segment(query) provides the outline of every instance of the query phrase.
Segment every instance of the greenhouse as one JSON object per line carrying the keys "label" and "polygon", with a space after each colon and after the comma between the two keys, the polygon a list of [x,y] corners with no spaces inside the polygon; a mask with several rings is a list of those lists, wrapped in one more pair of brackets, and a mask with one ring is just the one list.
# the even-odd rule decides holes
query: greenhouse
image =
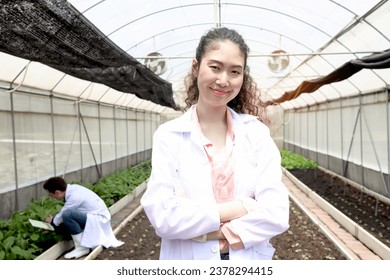
{"label": "greenhouse", "polygon": [[8,218],[15,212],[25,208],[32,199],[38,199],[46,194],[42,188],[43,181],[53,176],[62,176],[68,181],[95,183],[102,177],[151,158],[153,135],[159,125],[182,114],[186,94],[183,81],[189,72],[200,37],[208,30],[215,27],[228,27],[240,31],[250,48],[248,66],[260,92],[266,96],[271,121],[270,129],[277,146],[312,159],[322,167],[356,182],[381,195],[390,198],[390,94],[390,28],[388,21],[390,10],[390,0],[347,0],[291,1],[225,0],[205,1],[177,0],[155,1],[91,0],[40,0],[34,1],[12,0],[0,0],[0,155],[2,159],[0,170],[0,218]]}

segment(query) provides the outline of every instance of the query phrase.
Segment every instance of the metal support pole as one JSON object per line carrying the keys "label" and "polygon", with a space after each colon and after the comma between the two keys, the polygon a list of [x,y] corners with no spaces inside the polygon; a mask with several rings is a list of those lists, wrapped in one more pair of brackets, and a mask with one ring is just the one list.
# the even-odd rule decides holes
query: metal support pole
{"label": "metal support pole", "polygon": [[[318,164],[318,155],[319,151],[318,146],[318,126],[319,128],[318,121],[318,111],[319,105],[315,111],[315,143],[315,160]],[[317,171],[318,167],[315,171],[315,178],[317,178]]]}
{"label": "metal support pole", "polygon": [[[376,150],[372,135],[366,118],[363,111],[362,112],[362,119],[364,120],[365,126],[366,126],[370,142],[373,148],[375,158],[377,162],[383,185],[385,193],[388,194],[389,194],[384,176],[380,162],[377,151]],[[362,166],[363,168],[363,165]]]}
{"label": "metal support pole", "polygon": [[146,113],[144,110],[143,115],[144,117],[143,122],[144,130],[143,128],[144,132],[144,137],[142,138],[144,138],[143,142],[144,144],[143,151],[145,151],[146,147],[146,123],[145,125],[146,119]]}
{"label": "metal support pole", "polygon": [[329,102],[327,102],[326,105],[326,142],[327,164],[327,169],[330,169],[329,154],[329,115],[328,117],[329,107],[328,109]]}
{"label": "metal support pole", "polygon": [[343,171],[343,177],[346,177],[346,172],[347,172],[349,156],[351,151],[354,138],[358,121],[359,120],[359,116],[361,111],[360,107],[359,107],[356,118],[353,131],[351,138],[349,147],[347,155],[345,167]]}
{"label": "metal support pole", "polygon": [[287,113],[283,112],[283,120],[282,124],[283,128],[283,149],[286,149],[286,122],[285,117],[286,119],[286,114]]}
{"label": "metal support pole", "polygon": [[360,144],[361,162],[361,183],[363,185],[365,185],[365,181],[363,163],[363,154],[364,150],[363,143],[363,130],[362,113],[363,115],[362,108],[362,96],[360,92],[359,97],[359,107],[361,111],[360,112],[359,127],[360,125]]}
{"label": "metal support pole", "polygon": [[214,13],[215,27],[217,28],[221,27],[221,5],[220,0],[214,0]]}
{"label": "metal support pole", "polygon": [[84,178],[83,177],[83,159],[82,138],[81,121],[81,117],[80,119],[81,114],[80,103],[77,103],[78,117],[79,134],[79,138],[80,144],[79,143],[80,153],[80,159],[81,165],[80,174],[81,178],[80,181],[82,182]]}
{"label": "metal support pole", "polygon": [[98,167],[98,164],[96,159],[95,154],[93,150],[92,144],[90,140],[86,125],[85,124],[84,120],[82,115],[80,113],[80,118],[82,122],[84,129],[89,145],[94,161],[95,165],[99,178],[100,179],[102,177],[100,171]]}
{"label": "metal support pole", "polygon": [[54,176],[57,176],[56,159],[56,152],[55,137],[55,133],[54,116],[54,109],[53,100],[53,96],[54,95],[50,94],[50,98],[51,116],[51,121],[52,139],[52,144],[53,156],[53,160]]}
{"label": "metal support pole", "polygon": [[302,145],[303,147],[302,142],[302,112],[300,109],[299,118],[299,140],[300,152],[299,154],[303,156],[302,151]]}
{"label": "metal support pole", "polygon": [[136,124],[135,129],[136,127],[135,131],[136,130],[135,136],[136,152],[136,163],[138,163],[138,156],[139,158],[138,151],[138,113],[136,109],[135,111],[135,118]]}
{"label": "metal support pole", "polygon": [[15,184],[15,206],[14,211],[15,211],[19,210],[18,191],[19,187],[18,180],[18,174],[17,155],[16,139],[15,122],[15,114],[14,109],[13,94],[13,90],[11,93],[10,91],[11,119],[12,134],[13,142],[13,148],[14,164]]}
{"label": "metal support pole", "polygon": [[127,108],[125,109],[126,115],[126,166],[129,167],[129,152],[130,154],[129,147],[129,129],[128,125],[129,127],[128,120],[128,113],[129,109]]}
{"label": "metal support pole", "polygon": [[307,129],[306,133],[307,149],[306,147],[307,151],[307,158],[310,158],[309,151],[309,128],[310,130],[309,123],[309,116],[310,110],[309,112],[309,107],[307,107],[306,123],[306,131]]}
{"label": "metal support pole", "polygon": [[388,87],[386,90],[387,100],[386,104],[385,102],[386,110],[387,134],[387,151],[388,165],[387,180],[388,192],[390,192],[390,125],[389,121],[390,115],[389,108],[390,102],[390,93]]}
{"label": "metal support pole", "polygon": [[341,164],[342,162],[341,168],[343,171],[343,164],[344,166],[343,159],[343,143],[344,139],[343,134],[343,116],[342,111],[343,113],[342,105],[342,101],[340,98],[340,147],[341,155],[340,153]]}
{"label": "metal support pole", "polygon": [[101,124],[101,105],[102,104],[98,103],[98,123],[99,141],[100,159],[100,173],[103,177],[103,162],[102,141]]}
{"label": "metal support pole", "polygon": [[[149,136],[151,140],[153,136],[153,131],[152,118],[155,114],[156,113],[150,113],[150,122],[149,120],[150,126],[150,131]],[[151,147],[151,141],[150,143],[150,149]]]}
{"label": "metal support pole", "polygon": [[293,137],[294,141],[293,148],[293,152],[296,153],[296,145],[297,147],[296,142],[297,142],[296,135],[296,116],[297,118],[296,114],[293,114]]}
{"label": "metal support pole", "polygon": [[117,144],[117,137],[116,120],[116,116],[115,105],[111,108],[113,108],[113,114],[114,130],[114,139],[115,145],[114,143],[115,151],[115,170],[118,171],[118,166],[117,159],[118,161],[117,151],[118,147],[117,149],[118,142]]}

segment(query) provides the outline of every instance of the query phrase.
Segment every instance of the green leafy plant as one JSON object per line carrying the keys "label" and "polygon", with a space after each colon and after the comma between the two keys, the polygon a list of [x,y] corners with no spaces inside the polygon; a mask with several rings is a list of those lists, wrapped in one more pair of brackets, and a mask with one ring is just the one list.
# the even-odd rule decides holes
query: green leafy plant
{"label": "green leafy plant", "polygon": [[283,149],[280,150],[280,151],[282,159],[281,164],[284,168],[288,170],[297,169],[314,169],[318,167],[318,163],[312,160],[306,158],[302,156]]}
{"label": "green leafy plant", "polygon": [[112,205],[123,197],[130,193],[138,186],[143,182],[149,178],[151,171],[151,163],[149,159],[137,165],[107,176],[99,180],[96,184],[87,186],[88,187],[99,195],[105,202],[108,207]]}
{"label": "green leafy plant", "polygon": [[52,199],[48,197],[44,197],[38,201],[32,200],[26,210],[19,211],[14,213],[9,220],[0,220],[0,260],[5,260],[32,259],[45,250],[57,242],[62,240],[62,236],[51,231],[47,231],[31,226],[29,219],[34,219],[43,220],[46,216],[55,214],[62,207],[63,203]]}

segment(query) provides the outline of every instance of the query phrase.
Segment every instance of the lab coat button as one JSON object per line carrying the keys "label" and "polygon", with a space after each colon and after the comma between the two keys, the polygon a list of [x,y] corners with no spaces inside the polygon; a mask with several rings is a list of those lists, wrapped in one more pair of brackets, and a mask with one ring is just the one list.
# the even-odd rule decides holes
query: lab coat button
{"label": "lab coat button", "polygon": [[218,247],[219,246],[215,245],[211,248],[211,250],[213,253],[217,253],[218,251]]}

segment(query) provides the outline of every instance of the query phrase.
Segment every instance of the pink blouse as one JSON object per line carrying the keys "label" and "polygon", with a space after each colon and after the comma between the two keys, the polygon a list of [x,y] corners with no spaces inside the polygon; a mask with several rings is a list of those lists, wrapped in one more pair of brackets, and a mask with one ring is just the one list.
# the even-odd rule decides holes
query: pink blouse
{"label": "pink blouse", "polygon": [[[227,129],[225,147],[224,149],[217,150],[210,141],[206,137],[203,133],[200,126],[195,105],[193,112],[193,120],[202,137],[203,146],[208,157],[209,162],[211,166],[211,171],[212,185],[215,199],[219,203],[230,201],[233,199],[234,191],[234,179],[233,158],[233,154],[235,138],[232,116],[229,110],[227,110]],[[221,230],[229,243],[233,249],[237,249],[244,248],[243,244],[240,238],[231,226],[230,222],[226,222],[221,226]]]}

